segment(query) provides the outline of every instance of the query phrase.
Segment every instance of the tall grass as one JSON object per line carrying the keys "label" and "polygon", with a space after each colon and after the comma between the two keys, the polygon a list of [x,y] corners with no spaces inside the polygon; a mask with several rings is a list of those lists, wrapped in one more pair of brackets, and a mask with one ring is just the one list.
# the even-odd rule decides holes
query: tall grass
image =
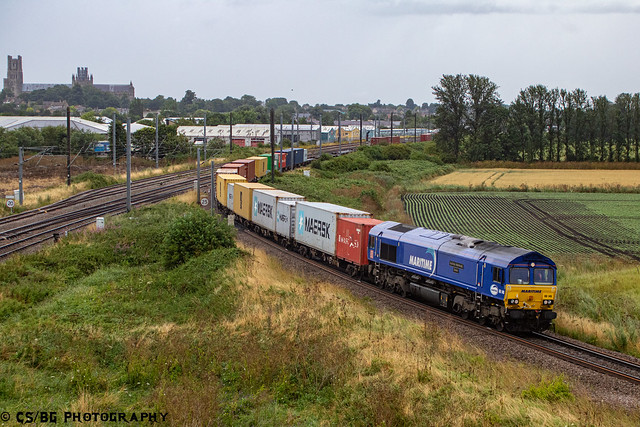
{"label": "tall grass", "polygon": [[640,277],[640,268],[637,263],[632,263],[596,256],[587,257],[561,256],[558,259],[559,268],[558,285],[558,301],[557,308],[559,316],[555,323],[556,330],[560,333],[594,344],[640,357],[640,289],[637,285]]}

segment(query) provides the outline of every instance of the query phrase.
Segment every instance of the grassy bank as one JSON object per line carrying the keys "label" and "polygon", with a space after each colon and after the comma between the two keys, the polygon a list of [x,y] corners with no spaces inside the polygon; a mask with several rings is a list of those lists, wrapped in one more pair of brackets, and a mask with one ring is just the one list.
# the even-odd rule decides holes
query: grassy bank
{"label": "grassy bank", "polygon": [[587,257],[561,256],[557,258],[559,289],[557,310],[559,314],[555,322],[557,332],[587,342],[603,347],[631,354],[640,358],[640,289],[637,282],[640,277],[640,265],[598,256]]}
{"label": "grassy bank", "polygon": [[198,209],[182,204],[166,203],[109,220],[106,232],[75,235],[41,254],[17,257],[0,266],[0,411],[14,412],[36,407],[47,411],[120,412],[147,411],[166,412],[172,425],[330,425],[628,425],[640,423],[640,416],[587,400],[569,380],[534,367],[508,361],[497,361],[443,329],[382,310],[329,284],[303,278],[283,268],[279,261],[251,248],[238,249],[228,242],[229,230],[204,218]]}

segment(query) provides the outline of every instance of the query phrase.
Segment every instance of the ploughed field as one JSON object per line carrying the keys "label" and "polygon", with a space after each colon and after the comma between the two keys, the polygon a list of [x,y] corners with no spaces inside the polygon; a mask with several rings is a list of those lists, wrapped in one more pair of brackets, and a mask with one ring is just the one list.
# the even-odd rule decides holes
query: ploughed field
{"label": "ploughed field", "polygon": [[435,185],[447,185],[480,187],[513,188],[576,188],[599,188],[606,189],[629,188],[640,188],[640,170],[595,170],[573,169],[517,169],[493,168],[491,169],[464,169],[436,178],[430,182]]}
{"label": "ploughed field", "polygon": [[535,250],[548,255],[559,254],[586,254],[597,253],[640,261],[640,194],[588,193],[475,192],[471,193],[442,193],[408,194],[403,199],[406,210],[417,226],[467,235],[504,244]]}

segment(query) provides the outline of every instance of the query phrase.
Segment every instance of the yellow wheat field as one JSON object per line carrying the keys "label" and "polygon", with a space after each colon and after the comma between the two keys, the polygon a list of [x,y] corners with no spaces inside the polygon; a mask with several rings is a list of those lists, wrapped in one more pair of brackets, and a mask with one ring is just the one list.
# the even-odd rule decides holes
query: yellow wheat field
{"label": "yellow wheat field", "polygon": [[504,188],[519,188],[523,187],[534,188],[577,187],[640,187],[640,170],[576,170],[568,169],[564,170],[546,169],[509,169],[497,168],[495,169],[471,169],[459,170],[432,180],[431,183],[439,185],[477,186]]}

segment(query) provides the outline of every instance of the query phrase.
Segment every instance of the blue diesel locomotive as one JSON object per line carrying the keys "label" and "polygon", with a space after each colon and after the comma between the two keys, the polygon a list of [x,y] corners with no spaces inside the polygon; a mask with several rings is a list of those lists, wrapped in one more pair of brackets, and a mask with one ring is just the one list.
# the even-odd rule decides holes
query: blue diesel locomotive
{"label": "blue diesel locomotive", "polygon": [[481,324],[490,323],[499,330],[506,329],[513,332],[547,329],[556,315],[553,309],[556,293],[556,266],[553,261],[537,252],[498,244],[469,237],[387,221],[373,227],[369,234],[367,255],[370,262],[367,273],[377,286],[386,288],[404,295],[414,295],[431,303],[448,309],[466,318],[475,317]]}

